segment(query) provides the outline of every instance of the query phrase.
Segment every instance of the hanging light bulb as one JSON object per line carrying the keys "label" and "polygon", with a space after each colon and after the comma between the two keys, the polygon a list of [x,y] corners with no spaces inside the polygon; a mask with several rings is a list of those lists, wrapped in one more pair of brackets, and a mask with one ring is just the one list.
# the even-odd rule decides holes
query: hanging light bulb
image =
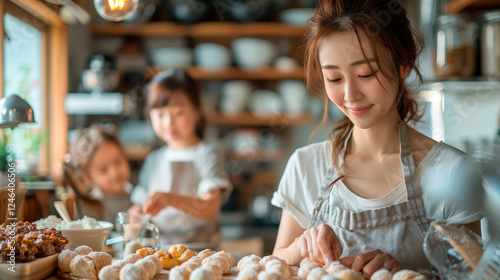
{"label": "hanging light bulb", "polygon": [[132,15],[137,8],[139,0],[94,0],[94,4],[97,11],[100,16],[105,19],[111,21],[121,21]]}

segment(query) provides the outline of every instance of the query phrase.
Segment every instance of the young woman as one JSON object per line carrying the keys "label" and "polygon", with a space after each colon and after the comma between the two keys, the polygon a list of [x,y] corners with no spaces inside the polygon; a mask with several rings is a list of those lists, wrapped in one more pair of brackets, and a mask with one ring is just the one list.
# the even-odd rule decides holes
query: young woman
{"label": "young woman", "polygon": [[472,166],[471,179],[461,188],[473,192],[482,185],[475,160],[470,156],[442,142],[438,143],[408,126],[408,122],[419,120],[417,105],[405,83],[411,70],[421,79],[416,61],[422,47],[416,30],[410,23],[405,9],[395,0],[346,0],[324,1],[320,0],[310,21],[305,59],[306,81],[310,92],[325,103],[324,121],[326,121],[329,103],[335,104],[346,116],[330,132],[331,140],[307,146],[297,150],[290,158],[278,189],[273,198],[273,204],[284,209],[274,253],[292,264],[298,264],[304,256],[320,262],[337,259],[368,277],[382,267],[394,272],[402,268],[414,269],[431,268],[422,250],[424,235],[432,220],[440,219],[456,224],[466,224],[478,233],[481,214],[467,204],[457,204],[452,201],[439,199],[434,194],[439,191],[440,186],[431,174],[439,174],[441,179],[454,177],[462,166]]}
{"label": "young woman", "polygon": [[179,243],[194,242],[203,242],[205,247],[215,247],[218,241],[219,231],[219,225],[217,219],[221,206],[227,199],[231,191],[232,187],[227,175],[223,158],[215,147],[203,141],[204,119],[202,112],[199,93],[194,80],[182,70],[169,70],[156,75],[147,86],[147,111],[156,135],[167,144],[148,155],[139,177],[139,184],[132,193],[132,201],[139,206],[132,208],[153,216],[152,221],[160,228],[161,242],[162,246]]}

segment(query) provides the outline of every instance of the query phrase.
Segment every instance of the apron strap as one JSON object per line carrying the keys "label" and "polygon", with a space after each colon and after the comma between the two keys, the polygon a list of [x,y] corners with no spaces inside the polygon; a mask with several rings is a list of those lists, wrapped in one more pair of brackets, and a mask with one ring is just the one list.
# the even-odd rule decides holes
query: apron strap
{"label": "apron strap", "polygon": [[420,194],[420,188],[415,185],[413,174],[414,176],[416,168],[415,166],[413,154],[408,137],[406,126],[406,122],[402,121],[398,123],[398,128],[400,140],[400,160],[402,168],[408,196],[408,200],[418,197]]}

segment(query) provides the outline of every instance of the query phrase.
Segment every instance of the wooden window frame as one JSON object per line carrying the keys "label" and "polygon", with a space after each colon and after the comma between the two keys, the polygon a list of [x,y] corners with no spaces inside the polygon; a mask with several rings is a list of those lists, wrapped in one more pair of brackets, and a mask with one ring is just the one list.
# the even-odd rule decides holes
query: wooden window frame
{"label": "wooden window frame", "polygon": [[[67,150],[67,141],[68,119],[67,115],[64,109],[64,102],[68,86],[68,62],[67,39],[67,26],[57,13],[41,2],[34,0],[8,0],[6,1],[0,1],[0,14],[2,18],[0,21],[0,30],[4,30],[4,15],[11,5],[15,5],[31,16],[35,22],[43,22],[46,26],[46,31],[42,33],[42,106],[45,111],[42,114],[43,129],[48,131],[48,142],[47,149],[41,149],[41,155],[42,159],[40,164],[39,171],[42,175],[54,175]],[[3,95],[4,83],[4,75],[3,44],[0,44],[0,99]],[[4,35],[2,34],[2,43]]]}

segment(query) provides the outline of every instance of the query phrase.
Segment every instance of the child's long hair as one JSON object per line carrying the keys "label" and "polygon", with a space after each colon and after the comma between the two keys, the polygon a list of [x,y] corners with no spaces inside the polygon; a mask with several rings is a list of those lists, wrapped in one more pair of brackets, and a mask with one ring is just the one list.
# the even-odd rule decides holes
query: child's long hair
{"label": "child's long hair", "polygon": [[[308,89],[315,97],[324,102],[324,114],[320,125],[313,134],[328,121],[328,110],[330,101],[326,93],[318,53],[322,41],[328,36],[341,33],[354,32],[366,60],[366,54],[361,45],[360,35],[367,38],[372,49],[381,73],[390,80],[398,84],[398,93],[394,105],[403,121],[418,121],[420,117],[416,101],[410,96],[410,92],[400,75],[402,66],[414,71],[420,83],[423,80],[416,63],[417,58],[423,48],[423,41],[419,32],[410,22],[406,11],[397,0],[319,0],[313,15],[309,21],[309,28],[306,35],[305,74]],[[329,133],[329,138],[333,140],[333,160],[334,166],[338,173],[342,174],[338,162],[338,156],[350,131],[353,127],[353,123],[345,115]]]}
{"label": "child's long hair", "polygon": [[172,69],[170,70],[163,71],[155,75],[147,85],[146,88],[147,98],[145,112],[146,116],[149,120],[149,114],[152,109],[163,107],[168,105],[173,94],[184,93],[193,106],[201,112],[201,117],[196,125],[195,130],[196,135],[201,139],[203,139],[205,127],[205,120],[202,109],[201,102],[200,93],[195,80],[183,70],[177,69]]}

